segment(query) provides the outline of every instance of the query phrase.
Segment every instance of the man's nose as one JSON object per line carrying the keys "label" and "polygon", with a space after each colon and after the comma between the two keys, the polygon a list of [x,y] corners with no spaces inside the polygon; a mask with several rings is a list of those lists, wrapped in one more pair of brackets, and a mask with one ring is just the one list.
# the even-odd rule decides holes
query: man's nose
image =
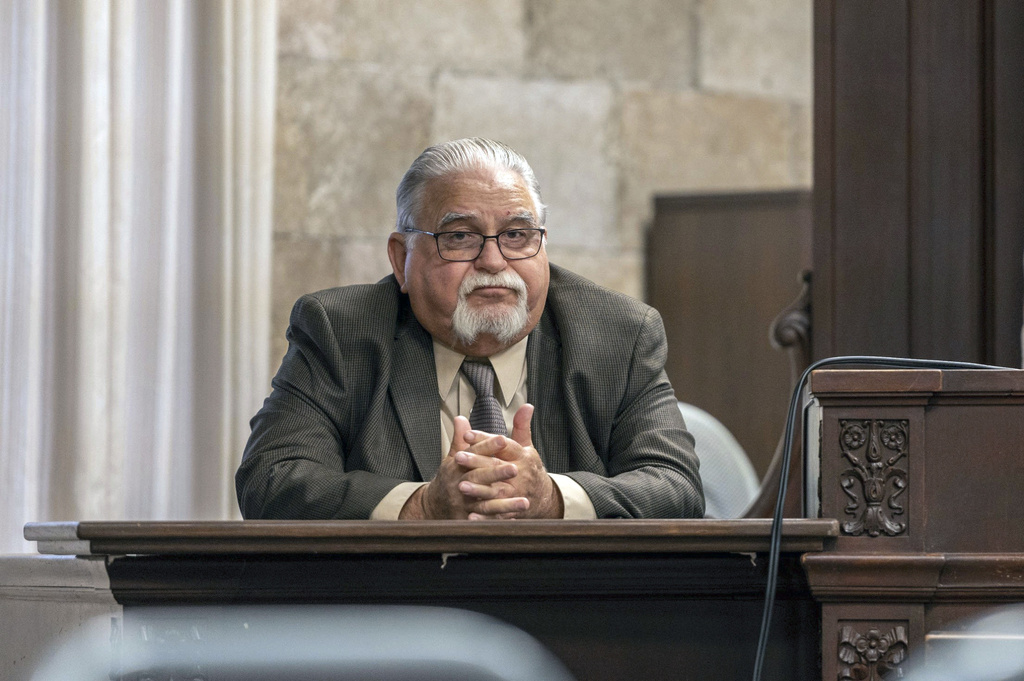
{"label": "man's nose", "polygon": [[489,272],[496,272],[504,269],[507,263],[499,248],[496,239],[486,239],[484,245],[483,249],[475,262],[476,267]]}

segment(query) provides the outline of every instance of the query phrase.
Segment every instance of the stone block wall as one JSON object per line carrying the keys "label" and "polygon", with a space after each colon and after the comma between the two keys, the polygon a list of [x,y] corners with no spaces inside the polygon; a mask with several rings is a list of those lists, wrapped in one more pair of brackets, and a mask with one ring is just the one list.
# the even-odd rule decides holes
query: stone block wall
{"label": "stone block wall", "polygon": [[275,369],[286,347],[284,334],[291,305],[301,293],[330,286],[373,281],[390,272],[384,245],[395,220],[394,189],[409,163],[429,144],[456,137],[488,136],[510,144],[531,160],[549,208],[550,260],[630,295],[642,297],[644,236],[656,194],[807,188],[811,180],[811,0],[469,0],[280,0],[275,193],[273,341],[272,364]]}

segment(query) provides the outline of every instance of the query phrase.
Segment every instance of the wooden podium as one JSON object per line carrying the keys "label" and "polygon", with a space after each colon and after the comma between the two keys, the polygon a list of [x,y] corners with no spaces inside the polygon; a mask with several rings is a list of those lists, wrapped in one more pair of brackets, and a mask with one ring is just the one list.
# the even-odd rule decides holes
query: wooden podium
{"label": "wooden podium", "polygon": [[819,501],[819,515],[839,520],[839,535],[832,550],[805,554],[801,561],[814,597],[821,605],[822,679],[872,678],[924,655],[928,646],[951,637],[932,635],[961,628],[963,620],[995,605],[1024,601],[1024,371],[971,371],[897,370],[893,371],[817,371],[811,375],[810,390],[817,404],[810,409],[810,432],[805,479],[818,482],[809,504]]}
{"label": "wooden podium", "polygon": [[[447,522],[286,521],[155,523],[96,522],[28,524],[25,537],[39,542],[39,553],[104,557],[111,594],[122,609],[124,637],[144,625],[135,615],[143,605],[302,603],[442,604],[493,615],[530,633],[557,655],[578,679],[736,679],[750,676],[761,614],[770,520],[728,520]],[[878,679],[925,657],[933,632],[955,633],[961,619],[998,604],[1024,601],[1024,372],[1020,371],[822,371],[812,374],[808,454],[806,458],[807,504],[819,517],[784,521],[780,585],[764,678]]]}

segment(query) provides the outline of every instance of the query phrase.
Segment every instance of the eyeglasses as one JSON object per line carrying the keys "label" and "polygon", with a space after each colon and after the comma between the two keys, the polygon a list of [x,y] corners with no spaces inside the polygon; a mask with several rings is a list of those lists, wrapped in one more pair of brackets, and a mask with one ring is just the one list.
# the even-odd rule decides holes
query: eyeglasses
{"label": "eyeglasses", "polygon": [[501,254],[506,260],[518,260],[531,258],[538,254],[546,232],[545,228],[520,228],[507,230],[496,235],[488,236],[475,232],[465,231],[449,231],[436,233],[407,227],[406,232],[414,232],[434,236],[439,256],[446,261],[459,262],[473,261],[480,256],[488,239],[495,239]]}

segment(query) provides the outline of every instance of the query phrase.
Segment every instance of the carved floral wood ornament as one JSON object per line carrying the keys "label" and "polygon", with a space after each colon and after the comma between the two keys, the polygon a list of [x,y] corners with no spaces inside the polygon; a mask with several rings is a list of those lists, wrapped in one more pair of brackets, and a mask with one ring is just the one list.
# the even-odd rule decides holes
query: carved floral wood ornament
{"label": "carved floral wood ornament", "polygon": [[901,665],[907,657],[908,641],[905,626],[896,626],[883,634],[880,629],[872,628],[863,634],[858,633],[852,626],[843,626],[840,631],[838,653],[840,664],[838,681],[879,681],[883,678],[899,678],[903,676]]}
{"label": "carved floral wood ornament", "polygon": [[902,496],[907,490],[908,475],[905,460],[908,455],[908,422],[904,420],[840,420],[840,446],[842,455],[852,466],[840,475],[840,486],[849,499],[845,512],[854,519],[843,523],[841,529],[844,534],[876,537],[882,534],[893,536],[904,533],[907,526]]}

